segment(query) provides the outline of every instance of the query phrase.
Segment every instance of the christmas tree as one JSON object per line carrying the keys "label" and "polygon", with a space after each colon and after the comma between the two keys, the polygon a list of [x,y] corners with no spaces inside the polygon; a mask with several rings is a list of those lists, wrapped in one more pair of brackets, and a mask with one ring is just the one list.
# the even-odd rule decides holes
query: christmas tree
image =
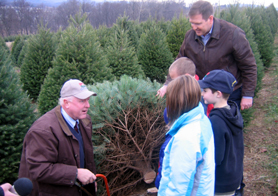
{"label": "christmas tree", "polygon": [[255,7],[250,7],[246,9],[246,14],[249,16],[251,24],[251,28],[253,29],[254,34],[256,43],[258,44],[258,49],[260,53],[262,62],[264,66],[269,67],[271,63],[274,56],[273,47],[274,39],[272,35],[270,26],[268,24],[267,20],[264,20],[263,14],[264,16],[266,11],[263,7],[259,7],[253,8]]}
{"label": "christmas tree", "polygon": [[167,75],[169,66],[170,66],[173,61],[172,53],[171,52],[166,41],[166,36],[162,31],[162,30],[155,26],[151,26],[149,30],[147,30],[142,34],[140,38],[137,56],[138,56],[139,64],[141,64],[143,70],[146,76],[150,78],[152,81],[156,80],[159,82],[164,82],[165,80],[165,76]]}
{"label": "christmas tree", "polygon": [[117,29],[120,28],[122,30],[127,33],[128,38],[130,41],[130,45],[134,47],[134,48],[136,52],[138,47],[139,41],[139,37],[136,30],[135,26],[138,25],[134,22],[136,21],[130,21],[126,15],[125,15],[122,17],[117,18],[116,24],[114,25],[112,29],[113,32],[118,31]]}
{"label": "christmas tree", "polygon": [[133,78],[123,75],[119,81],[99,83],[93,86],[88,86],[92,91],[97,92],[97,96],[90,99],[90,108],[88,112],[92,119],[93,125],[93,132],[94,154],[98,172],[102,173],[108,178],[109,186],[112,195],[119,196],[127,195],[133,189],[135,185],[144,180],[147,183],[152,183],[156,175],[155,170],[158,165],[158,156],[160,147],[164,139],[166,130],[163,118],[163,112],[165,105],[165,99],[157,99],[156,92],[161,86],[161,84],[147,80]]}
{"label": "christmas tree", "polygon": [[0,168],[1,166],[0,175],[0,182],[13,182],[17,177],[17,173],[19,168],[19,164],[21,155],[22,147],[24,137],[27,131],[36,118],[34,111],[35,109],[32,105],[25,92],[20,88],[22,87],[20,82],[19,77],[12,64],[12,62],[8,55],[7,49],[1,45],[5,42],[0,37],[0,106]]}
{"label": "christmas tree", "polygon": [[48,69],[52,67],[52,61],[55,54],[55,46],[52,33],[44,27],[39,27],[39,33],[29,38],[26,51],[25,57],[23,61],[23,65],[21,67],[20,78],[23,85],[23,88],[34,101],[36,101],[40,92],[43,82],[47,74]]}
{"label": "christmas tree", "polygon": [[273,4],[273,3],[267,7],[266,13],[268,17],[268,22],[270,26],[273,37],[275,37],[276,32],[277,34],[278,26],[278,21],[277,23],[278,18],[278,14],[276,9]]}
{"label": "christmas tree", "polygon": [[13,44],[12,50],[11,53],[11,58],[13,62],[16,66],[20,67],[21,65],[18,64],[18,59],[21,51],[25,43],[25,41],[23,37],[19,35],[20,36],[17,36]]}
{"label": "christmas tree", "polygon": [[170,27],[168,31],[167,37],[167,41],[169,48],[173,55],[173,58],[176,58],[179,52],[179,50],[181,46],[184,39],[185,35],[186,32],[191,29],[191,26],[187,18],[181,13],[178,20],[176,17],[172,19]]}
{"label": "christmas tree", "polygon": [[38,100],[39,113],[43,114],[57,105],[61,87],[68,79],[78,79],[87,84],[92,84],[95,82],[101,82],[105,80],[114,80],[114,76],[111,72],[111,70],[108,66],[108,62],[101,49],[95,32],[93,28],[86,20],[86,14],[82,18],[80,15],[76,15],[75,19],[72,18],[70,26],[62,33],[60,42],[57,49],[55,57],[53,61],[53,68],[49,69],[40,92]]}
{"label": "christmas tree", "polygon": [[112,72],[116,77],[118,79],[123,75],[125,74],[134,77],[144,76],[144,72],[143,72],[141,67],[138,63],[138,59],[136,54],[135,49],[131,44],[131,43],[128,37],[128,30],[124,30],[123,24],[120,25],[115,25],[114,27],[115,33],[111,36],[109,44],[107,44],[107,47],[106,52],[109,65],[109,66],[112,70]]}

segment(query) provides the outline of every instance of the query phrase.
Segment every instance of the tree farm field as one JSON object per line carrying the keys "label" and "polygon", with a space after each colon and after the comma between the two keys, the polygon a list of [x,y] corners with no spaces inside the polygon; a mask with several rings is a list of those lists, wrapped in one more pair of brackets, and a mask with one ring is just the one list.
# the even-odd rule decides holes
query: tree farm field
{"label": "tree farm field", "polygon": [[[265,196],[278,195],[278,186],[277,182],[278,176],[278,106],[278,36],[276,35],[274,46],[274,50],[275,56],[270,67],[265,69],[261,88],[254,99],[253,108],[252,106],[253,114],[252,119],[244,129],[244,141],[245,145],[244,166],[244,182],[246,185],[244,191],[244,196],[258,196],[256,195]],[[147,195],[147,189],[155,186],[154,183],[146,184],[143,182],[134,187],[134,191],[128,196],[143,196]],[[156,195],[155,193],[150,195]]]}

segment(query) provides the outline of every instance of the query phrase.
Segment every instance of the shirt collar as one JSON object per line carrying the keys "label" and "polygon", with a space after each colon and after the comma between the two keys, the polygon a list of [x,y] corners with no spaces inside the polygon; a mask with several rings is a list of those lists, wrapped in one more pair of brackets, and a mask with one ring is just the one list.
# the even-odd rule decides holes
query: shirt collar
{"label": "shirt collar", "polygon": [[61,106],[61,113],[67,123],[68,123],[73,129],[76,123],[76,121],[79,123],[79,120],[76,120],[72,119]]}
{"label": "shirt collar", "polygon": [[207,35],[204,36],[203,34],[201,37],[201,38],[210,37],[212,33],[213,27],[213,23],[212,26],[210,30]]}

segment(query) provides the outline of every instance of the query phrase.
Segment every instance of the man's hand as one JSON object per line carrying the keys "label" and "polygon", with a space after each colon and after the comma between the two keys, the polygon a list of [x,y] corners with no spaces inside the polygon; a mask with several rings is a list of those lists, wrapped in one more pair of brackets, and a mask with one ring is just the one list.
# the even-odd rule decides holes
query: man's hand
{"label": "man's hand", "polygon": [[167,88],[167,87],[165,84],[164,86],[160,88],[157,92],[156,96],[160,96],[161,98],[165,95]]}
{"label": "man's hand", "polygon": [[251,107],[252,107],[253,99],[254,98],[246,98],[242,97],[240,105],[241,106],[241,110],[248,109]]}
{"label": "man's hand", "polygon": [[96,179],[95,173],[94,175],[91,171],[88,170],[88,169],[78,168],[78,170],[77,179],[84,185],[88,185],[86,184],[93,183]]}
{"label": "man's hand", "polygon": [[17,195],[10,192],[9,189],[13,186],[11,184],[7,183],[3,184],[2,183],[1,188],[2,188],[4,192],[4,196],[17,196]]}

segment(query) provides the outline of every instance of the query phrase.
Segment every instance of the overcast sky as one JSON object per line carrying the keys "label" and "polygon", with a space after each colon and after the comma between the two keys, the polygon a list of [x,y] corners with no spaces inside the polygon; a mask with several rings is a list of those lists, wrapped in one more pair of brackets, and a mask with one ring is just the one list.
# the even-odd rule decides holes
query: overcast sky
{"label": "overcast sky", "polygon": [[246,4],[250,4],[254,3],[256,5],[264,5],[266,7],[270,5],[272,2],[276,8],[277,6],[278,8],[278,1],[276,0],[276,2],[273,0],[237,0],[239,1],[233,0],[208,0],[212,3],[217,3],[221,5],[224,4],[236,4],[238,2],[242,4],[242,3]]}
{"label": "overcast sky", "polygon": [[[254,3],[256,5],[263,5],[266,7],[268,6],[272,3],[274,3],[274,5],[278,10],[278,0],[206,0],[214,4],[216,3],[221,5],[228,4],[236,4],[237,2],[241,4],[250,4]],[[51,2],[63,2],[68,0],[42,0],[40,1]],[[187,6],[192,3],[198,0],[183,0],[186,4]],[[84,0],[87,1],[95,1],[99,2],[104,1],[122,1],[120,0]],[[155,0],[158,1],[170,1],[168,0]],[[182,1],[180,0],[172,0],[175,1]],[[127,1],[133,1],[131,0],[124,0]],[[141,0],[134,0],[137,1],[143,1]],[[28,1],[30,0],[26,0]],[[79,0],[81,1],[83,0]]]}
{"label": "overcast sky", "polygon": [[[270,5],[272,2],[277,9],[278,7],[278,0],[247,0],[207,0],[213,4],[217,3],[218,4],[222,5],[229,4],[235,4],[237,3],[244,4],[242,3],[246,4],[250,4],[254,3],[256,5],[262,5],[266,7]],[[184,0],[184,1],[186,4],[187,5],[192,3],[198,0]],[[157,0],[160,1],[169,1],[167,0]],[[178,1],[180,0],[175,0]]]}

